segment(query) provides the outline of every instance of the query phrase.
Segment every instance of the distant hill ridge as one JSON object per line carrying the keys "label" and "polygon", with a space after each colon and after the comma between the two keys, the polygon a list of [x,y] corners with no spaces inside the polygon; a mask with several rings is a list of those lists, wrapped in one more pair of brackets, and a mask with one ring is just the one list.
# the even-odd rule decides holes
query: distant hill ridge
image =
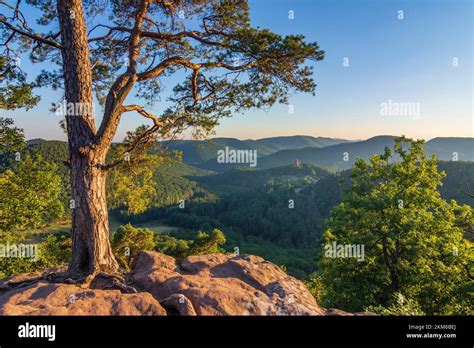
{"label": "distant hill ridge", "polygon": [[217,151],[226,147],[237,150],[257,150],[257,155],[260,157],[266,156],[282,150],[303,148],[308,147],[323,147],[348,142],[350,140],[321,137],[317,137],[296,135],[294,136],[282,136],[258,139],[254,140],[253,139],[241,140],[234,138],[228,138],[220,137],[207,140],[175,140],[169,143],[163,142],[169,149],[183,151],[183,161],[188,164],[194,165],[198,165],[217,158]]}
{"label": "distant hill ridge", "polygon": [[[296,159],[304,163],[312,163],[319,166],[336,169],[350,169],[358,157],[366,160],[375,154],[382,153],[386,146],[393,147],[395,136],[387,135],[376,136],[365,140],[357,141],[325,137],[316,137],[300,135],[293,136],[281,136],[258,139],[250,139],[242,140],[234,138],[219,137],[208,140],[177,140],[158,143],[172,150],[181,151],[184,163],[204,169],[218,172],[222,172],[235,168],[237,164],[222,164],[217,162],[218,151],[227,148],[238,150],[256,150],[258,157],[257,169],[273,168],[295,164]],[[426,142],[425,151],[428,156],[435,155],[441,160],[448,161],[454,160],[465,161],[474,161],[474,138],[450,137],[436,137]],[[66,143],[58,141],[48,141],[41,139],[33,139],[28,141],[29,146],[41,146],[48,145],[59,149],[64,143],[63,151],[67,149]]]}
{"label": "distant hill ridge", "polygon": [[[376,136],[363,141],[349,142],[318,148],[288,149],[267,156],[259,160],[258,169],[267,168],[278,167],[294,163],[297,158],[304,163],[312,163],[322,166],[343,169],[347,169],[351,167],[357,158],[362,158],[366,160],[375,154],[382,153],[386,146],[393,148],[395,136]],[[441,160],[451,161],[456,156],[458,161],[474,161],[474,138],[446,138],[438,137],[426,142],[425,147],[425,151],[428,156],[435,155]]]}

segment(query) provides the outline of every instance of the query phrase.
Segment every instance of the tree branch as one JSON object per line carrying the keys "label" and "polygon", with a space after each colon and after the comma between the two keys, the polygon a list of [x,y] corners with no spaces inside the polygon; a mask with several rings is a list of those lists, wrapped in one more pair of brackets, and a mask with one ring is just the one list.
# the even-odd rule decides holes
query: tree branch
{"label": "tree branch", "polygon": [[[159,127],[157,126],[153,126],[138,137],[135,139],[125,151],[124,154],[133,152],[135,150],[142,140],[146,139],[153,134],[158,131]],[[123,163],[124,159],[120,160],[118,160],[107,165],[102,165],[101,168],[103,170],[109,170]]]}
{"label": "tree branch", "polygon": [[34,33],[30,33],[26,31],[17,28],[11,24],[7,22],[5,18],[0,18],[0,24],[2,24],[9,29],[14,32],[21,35],[29,38],[35,41],[35,42],[39,42],[50,46],[56,48],[60,49],[63,47],[58,43],[54,41],[50,40],[49,40]]}
{"label": "tree branch", "polygon": [[115,82],[107,95],[105,107],[104,117],[96,136],[96,142],[102,146],[109,147],[112,141],[119,123],[122,112],[121,108],[122,104],[135,83],[137,79],[137,62],[139,53],[140,35],[142,25],[147,13],[148,8],[150,4],[150,0],[143,0],[137,10],[135,15],[136,19],[135,24],[129,39],[129,64],[126,72],[119,77]]}
{"label": "tree branch", "polygon": [[125,112],[137,111],[139,114],[147,118],[151,119],[156,127],[161,127],[164,123],[164,121],[159,121],[157,117],[156,116],[145,111],[144,108],[138,105],[130,105],[126,106],[122,106],[122,111]]}
{"label": "tree branch", "polygon": [[180,65],[191,69],[195,71],[204,68],[223,68],[232,71],[236,71],[245,70],[257,66],[257,62],[250,62],[246,64],[242,65],[231,65],[221,62],[208,62],[194,63],[187,59],[179,56],[175,56],[164,60],[161,62],[154,68],[148,71],[141,73],[137,74],[138,81],[146,80],[160,76],[168,67],[173,66]]}

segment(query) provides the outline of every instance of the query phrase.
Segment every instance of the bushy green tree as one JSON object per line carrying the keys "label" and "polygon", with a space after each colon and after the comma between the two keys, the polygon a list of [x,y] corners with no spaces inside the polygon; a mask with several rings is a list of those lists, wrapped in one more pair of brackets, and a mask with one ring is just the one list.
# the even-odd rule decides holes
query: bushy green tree
{"label": "bushy green tree", "polygon": [[179,260],[184,258],[189,255],[189,249],[192,242],[188,240],[178,239],[178,238],[161,233],[157,232],[159,233],[155,233],[155,250],[159,252],[167,255],[172,256]]}
{"label": "bushy green tree", "polygon": [[126,210],[127,214],[139,214],[144,212],[149,208],[153,198],[156,194],[155,184],[153,181],[153,172],[148,166],[125,172],[121,172],[115,171],[111,173],[109,180],[107,193],[110,209],[121,208]]}
{"label": "bushy green tree", "polygon": [[388,316],[388,315],[405,316],[417,316],[424,315],[420,308],[419,304],[414,300],[405,298],[401,293],[393,293],[392,303],[388,307],[378,306],[368,306],[367,311],[381,315]]}
{"label": "bushy green tree", "polygon": [[2,172],[7,168],[11,166],[18,154],[22,152],[26,146],[24,139],[23,130],[14,126],[14,121],[10,118],[6,118],[0,117],[0,172]]}
{"label": "bushy green tree", "polygon": [[20,108],[30,109],[38,103],[40,99],[39,97],[34,95],[32,90],[34,85],[30,83],[26,83],[26,75],[19,69],[20,62],[17,56],[14,58],[6,56],[0,56],[0,109],[8,109],[10,110]]}
{"label": "bushy green tree", "polygon": [[193,242],[190,247],[189,255],[198,255],[216,253],[222,253],[225,251],[219,247],[226,242],[226,239],[223,232],[218,229],[213,229],[211,235],[205,232],[199,231],[196,238]]}
{"label": "bushy green tree", "polygon": [[352,187],[339,205],[334,208],[327,222],[328,228],[324,235],[324,243],[359,244],[365,246],[365,259],[362,263],[353,258],[336,258],[322,257],[321,264],[325,295],[324,301],[332,306],[354,311],[362,310],[371,305],[389,306],[395,293],[399,293],[419,304],[420,310],[427,314],[472,313],[472,279],[469,274],[469,264],[472,260],[472,244],[463,237],[463,229],[467,221],[472,221],[472,212],[470,207],[458,205],[455,201],[447,202],[442,199],[438,189],[445,174],[437,170],[437,160],[433,157],[429,159],[424,154],[423,141],[415,141],[402,137],[395,141],[394,149],[400,160],[393,163],[392,151],[387,147],[384,154],[373,156],[368,163],[357,159],[351,178]]}
{"label": "bushy green tree", "polygon": [[62,189],[60,177],[56,173],[57,166],[51,163],[45,162],[41,157],[33,158],[27,155],[16,164],[13,169],[8,169],[0,175],[0,231],[4,233],[29,228],[35,228],[52,222],[60,218],[64,212],[64,208],[60,200],[61,191]]}
{"label": "bushy green tree", "polygon": [[136,255],[143,250],[153,250],[155,246],[153,231],[143,228],[135,228],[130,224],[119,227],[112,237],[112,246],[116,258],[124,269],[129,269]]}
{"label": "bushy green tree", "polygon": [[72,242],[71,235],[70,231],[65,231],[52,234],[48,235],[42,242],[40,246],[40,257],[43,267],[54,267],[60,265],[66,265],[70,260],[72,252],[71,245],[72,247]]}
{"label": "bushy green tree", "polygon": [[[58,174],[56,165],[43,160],[42,156],[33,156],[21,153],[26,146],[22,129],[15,127],[12,119],[6,118],[0,118],[0,158],[1,162],[0,169],[0,238],[5,238],[7,234],[12,237],[12,232],[30,227],[35,228],[52,222],[63,215],[64,209],[60,199],[62,191],[61,179]],[[21,240],[20,236],[14,238]]]}
{"label": "bushy green tree", "polygon": [[202,255],[216,253],[224,253],[224,250],[220,246],[224,244],[226,240],[224,233],[218,229],[214,229],[211,234],[199,230],[194,240],[186,240],[178,239],[174,237],[166,235],[160,233],[156,233],[155,240],[156,245],[155,250],[174,257],[180,260],[188,256],[197,255]]}
{"label": "bushy green tree", "polygon": [[[47,236],[37,247],[38,256],[37,254],[35,258],[11,257],[5,257],[1,259],[0,266],[0,278],[8,277],[22,273],[27,273],[37,271],[47,270],[58,266],[65,265],[69,262],[71,255],[71,236],[70,232],[60,232]],[[0,243],[6,246],[6,239],[1,239]],[[18,247],[18,240],[14,242]]]}
{"label": "bushy green tree", "polygon": [[[107,197],[109,208],[113,209],[118,208],[126,209],[128,214],[137,214],[142,213],[150,207],[153,198],[156,194],[156,184],[153,180],[153,167],[159,165],[160,157],[148,153],[151,146],[156,139],[156,135],[150,135],[150,138],[143,142],[137,141],[142,133],[146,132],[147,127],[141,126],[135,130],[127,132],[127,135],[122,143],[115,145],[109,153],[109,160],[118,163],[123,160],[125,165],[113,167],[116,169],[110,172],[107,188]],[[126,151],[136,142],[134,153]]]}
{"label": "bushy green tree", "polygon": [[[44,161],[41,156],[34,156],[22,153],[26,146],[23,134],[23,130],[13,126],[13,120],[8,118],[0,118],[0,235],[0,243],[4,251],[11,246],[17,246],[24,241],[25,237],[21,230],[28,228],[35,228],[43,226],[62,217],[64,209],[60,199],[62,190],[61,179],[57,173],[57,165]],[[59,253],[60,248],[57,235],[47,237],[46,241],[38,246],[38,254],[35,258],[13,257],[2,257],[0,264],[0,278],[26,272],[30,272],[58,265],[63,260],[67,259],[67,248]]]}

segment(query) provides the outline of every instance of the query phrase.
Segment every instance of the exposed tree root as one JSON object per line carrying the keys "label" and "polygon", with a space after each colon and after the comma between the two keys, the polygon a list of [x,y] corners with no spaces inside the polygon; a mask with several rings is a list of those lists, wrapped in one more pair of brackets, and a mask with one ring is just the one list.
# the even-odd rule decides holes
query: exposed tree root
{"label": "exposed tree root", "polygon": [[77,275],[66,271],[64,272],[52,272],[36,277],[19,281],[7,281],[0,285],[0,295],[6,292],[17,289],[24,288],[39,282],[44,281],[51,283],[70,284],[80,286],[81,289],[120,290],[123,293],[137,293],[138,291],[132,286],[132,282],[127,277],[120,273],[111,273],[96,271],[88,275]]}
{"label": "exposed tree root", "polygon": [[3,284],[0,285],[0,295],[12,290],[17,289],[24,288],[28,286],[36,283],[42,280],[44,278],[42,277],[35,277],[37,278],[33,278],[22,281],[16,282],[7,282]]}
{"label": "exposed tree root", "polygon": [[126,277],[120,274],[115,274],[100,272],[95,276],[89,285],[90,288],[107,290],[112,289],[119,290],[124,293],[136,293],[138,292],[132,285],[131,287],[132,282]]}

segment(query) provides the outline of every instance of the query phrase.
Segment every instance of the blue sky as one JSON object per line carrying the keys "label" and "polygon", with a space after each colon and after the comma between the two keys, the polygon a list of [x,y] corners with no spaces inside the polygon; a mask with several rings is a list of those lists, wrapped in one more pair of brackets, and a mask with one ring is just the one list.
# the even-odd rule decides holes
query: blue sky
{"label": "blue sky", "polygon": [[[252,25],[268,28],[281,34],[304,34],[309,41],[317,41],[326,54],[324,61],[315,63],[315,80],[318,85],[316,96],[301,94],[290,97],[295,112],[291,115],[287,106],[276,106],[268,110],[251,111],[223,120],[216,130],[216,136],[248,138],[298,134],[356,139],[366,138],[380,134],[405,135],[412,137],[429,139],[438,136],[473,136],[473,16],[473,2],[469,0],[252,0],[251,5]],[[12,116],[18,125],[24,128],[27,138],[65,139],[58,125],[58,117],[48,111],[50,104],[60,99],[60,93],[43,88],[41,105],[29,111],[1,112],[2,116]],[[421,113],[416,116],[381,116],[381,104],[389,101],[401,103],[418,103]],[[123,117],[116,140],[122,139],[125,132],[143,123],[143,118],[129,113]],[[31,66],[23,58],[23,68],[32,76],[43,67]],[[158,115],[164,108],[158,104],[153,111]],[[349,66],[343,66],[343,58],[349,58]],[[399,10],[403,11],[403,20],[398,19]],[[289,11],[294,11],[294,19],[289,19]],[[453,67],[453,58],[457,58],[458,66]]]}

